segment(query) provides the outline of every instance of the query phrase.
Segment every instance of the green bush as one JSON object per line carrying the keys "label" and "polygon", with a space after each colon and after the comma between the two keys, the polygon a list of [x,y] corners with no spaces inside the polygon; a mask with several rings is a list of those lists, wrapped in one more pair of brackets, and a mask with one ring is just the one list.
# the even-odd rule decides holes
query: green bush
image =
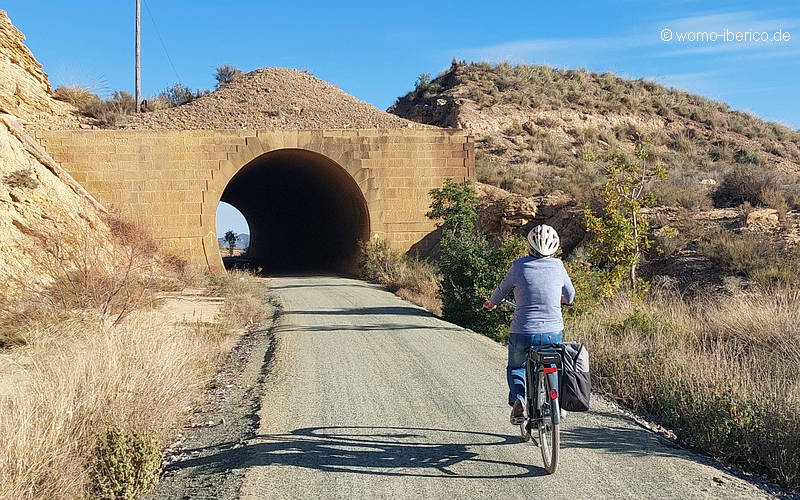
{"label": "green bush", "polygon": [[521,254],[523,247],[522,239],[508,236],[492,241],[475,229],[477,197],[469,181],[457,183],[448,178],[443,188],[431,190],[432,204],[427,217],[441,221],[443,234],[439,246],[439,267],[442,278],[440,292],[442,300],[442,314],[445,319],[500,341],[507,339],[510,317],[500,311],[492,313],[479,310],[484,300],[489,297],[507,271],[512,260]]}
{"label": "green bush", "polygon": [[158,439],[135,430],[126,431],[116,428],[109,430],[98,440],[92,461],[92,481],[94,493],[101,499],[133,499],[150,492],[157,482],[161,471],[161,454]]}
{"label": "green bush", "polygon": [[652,241],[649,236],[649,221],[641,209],[655,205],[655,195],[644,190],[651,184],[664,179],[666,173],[660,165],[647,164],[648,154],[642,143],[636,149],[636,159],[632,161],[620,153],[613,153],[608,156],[605,167],[606,183],[603,189],[602,209],[594,211],[587,206],[584,211],[584,223],[592,238],[589,248],[589,260],[594,266],[607,271],[609,279],[603,288],[605,296],[612,296],[622,283],[627,274],[632,291],[636,290],[641,281],[636,272],[640,257],[650,248]]}

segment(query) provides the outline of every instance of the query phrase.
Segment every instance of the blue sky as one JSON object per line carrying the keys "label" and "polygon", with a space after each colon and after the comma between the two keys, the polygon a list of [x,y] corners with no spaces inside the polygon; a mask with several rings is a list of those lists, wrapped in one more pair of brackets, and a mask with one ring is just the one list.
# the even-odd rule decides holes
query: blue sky
{"label": "blue sky", "polygon": [[[271,2],[240,0],[236,2],[143,0],[142,15],[143,94],[154,94],[178,80],[193,88],[214,88],[214,66],[227,61],[246,71],[265,66],[282,66],[303,69],[384,110],[400,95],[411,89],[419,73],[437,73],[447,68],[452,58],[546,64],[557,67],[610,71],[629,78],[643,77],[727,103],[732,107],[800,129],[800,1],[700,1],[516,2],[495,4],[465,0],[454,2],[405,1]],[[27,43],[55,84],[75,84],[94,88],[100,92],[133,88],[133,0],[111,2],[95,0],[52,1],[5,0],[2,7],[28,38]],[[677,41],[685,33],[707,32],[716,42]],[[220,213],[223,224],[243,233],[242,223]],[[765,33],[770,41],[744,41],[748,33]],[[742,34],[742,41],[723,41],[726,32]],[[671,41],[660,40],[664,30],[670,30]],[[780,29],[779,41],[772,39]]]}

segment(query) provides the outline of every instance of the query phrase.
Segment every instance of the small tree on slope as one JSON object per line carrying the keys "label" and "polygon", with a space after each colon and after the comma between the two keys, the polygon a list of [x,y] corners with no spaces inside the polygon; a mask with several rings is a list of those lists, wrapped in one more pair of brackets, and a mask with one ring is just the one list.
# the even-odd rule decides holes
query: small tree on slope
{"label": "small tree on slope", "polygon": [[662,180],[666,175],[664,168],[659,165],[649,165],[647,161],[648,155],[643,143],[639,143],[635,150],[635,159],[631,161],[623,155],[615,152],[609,155],[605,168],[606,182],[603,189],[603,205],[599,214],[595,214],[587,207],[584,212],[584,221],[587,229],[594,237],[589,249],[589,257],[592,264],[608,270],[610,275],[604,291],[606,296],[611,296],[628,274],[631,289],[635,292],[640,281],[637,277],[637,266],[643,252],[650,248],[652,242],[648,236],[649,222],[641,212],[642,208],[651,207],[655,204],[655,195],[644,190],[650,180]]}

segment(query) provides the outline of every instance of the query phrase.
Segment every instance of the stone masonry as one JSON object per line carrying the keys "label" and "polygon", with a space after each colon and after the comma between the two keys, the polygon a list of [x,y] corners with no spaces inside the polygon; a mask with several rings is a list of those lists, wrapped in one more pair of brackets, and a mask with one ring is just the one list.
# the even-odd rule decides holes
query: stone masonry
{"label": "stone masonry", "polygon": [[225,187],[237,171],[266,153],[282,149],[303,149],[324,155],[346,170],[360,189],[369,210],[369,234],[384,238],[393,248],[404,251],[434,230],[434,224],[424,216],[429,206],[429,190],[441,186],[447,177],[459,181],[474,178],[474,152],[472,140],[463,131],[443,129],[376,129],[362,130],[342,129],[338,130],[202,130],[180,131],[152,130],[69,130],[41,131],[36,135],[48,153],[57,161],[102,204],[115,208],[150,231],[166,251],[185,259],[191,264],[218,270],[223,269],[215,228],[217,207]]}

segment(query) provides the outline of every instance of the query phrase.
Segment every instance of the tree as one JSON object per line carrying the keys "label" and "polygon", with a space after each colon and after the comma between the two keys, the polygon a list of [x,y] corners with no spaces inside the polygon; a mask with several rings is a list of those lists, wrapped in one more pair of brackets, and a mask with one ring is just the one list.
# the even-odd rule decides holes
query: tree
{"label": "tree", "polygon": [[237,78],[243,74],[241,70],[230,64],[226,63],[216,67],[215,74],[214,76],[217,82],[217,86],[218,88],[230,83]]}
{"label": "tree", "polygon": [[492,241],[475,229],[477,196],[469,181],[457,183],[448,178],[441,189],[434,189],[429,192],[432,198],[431,208],[427,215],[431,219],[439,220],[442,231],[442,238],[439,244],[439,268],[442,276],[440,287],[444,318],[498,340],[506,340],[509,316],[498,312],[490,313],[477,310],[503,277],[512,259],[520,254],[523,246],[521,239],[509,236]]}
{"label": "tree", "polygon": [[664,168],[659,165],[651,165],[647,163],[648,155],[644,142],[639,142],[635,149],[634,159],[630,160],[622,154],[616,152],[609,154],[605,167],[606,182],[603,189],[603,204],[599,214],[595,214],[587,207],[584,212],[584,222],[588,231],[593,235],[593,240],[589,248],[589,257],[592,264],[608,270],[609,279],[606,285],[605,295],[611,296],[627,274],[630,281],[631,289],[635,292],[639,283],[636,272],[638,263],[644,251],[650,248],[652,242],[648,236],[649,222],[641,212],[642,208],[654,206],[656,197],[645,189],[651,180],[662,180],[666,175]]}
{"label": "tree", "polygon": [[228,246],[229,251],[229,255],[232,256],[234,248],[238,238],[236,234],[230,230],[225,233],[224,238]]}

